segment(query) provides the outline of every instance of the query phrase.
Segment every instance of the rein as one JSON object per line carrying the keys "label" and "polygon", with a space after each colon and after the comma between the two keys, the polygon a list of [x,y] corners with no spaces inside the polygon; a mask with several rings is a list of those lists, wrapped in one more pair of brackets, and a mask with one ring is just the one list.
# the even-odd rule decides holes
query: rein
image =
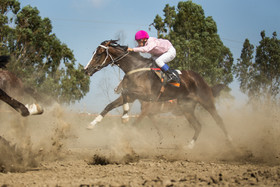
{"label": "rein", "polygon": [[[111,60],[112,61],[108,63],[112,65],[117,64],[115,63],[126,57],[129,53],[130,52],[127,52],[123,55],[120,56],[115,59],[113,58],[109,52],[109,47],[102,45],[98,45],[101,47],[105,49],[106,51],[107,56],[106,57],[100,66],[101,66],[105,63],[109,56]],[[143,71],[148,71],[152,69],[150,68],[141,68],[133,70],[132,70],[125,74],[128,75],[138,72]]]}

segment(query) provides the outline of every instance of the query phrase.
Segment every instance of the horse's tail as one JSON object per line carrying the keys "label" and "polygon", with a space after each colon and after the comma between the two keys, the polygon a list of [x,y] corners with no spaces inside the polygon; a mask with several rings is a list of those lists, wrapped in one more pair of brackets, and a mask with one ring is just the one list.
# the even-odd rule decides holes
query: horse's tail
{"label": "horse's tail", "polygon": [[221,90],[222,90],[227,86],[223,84],[218,84],[216,85],[215,85],[211,87],[212,93],[214,97],[218,97],[220,94]]}

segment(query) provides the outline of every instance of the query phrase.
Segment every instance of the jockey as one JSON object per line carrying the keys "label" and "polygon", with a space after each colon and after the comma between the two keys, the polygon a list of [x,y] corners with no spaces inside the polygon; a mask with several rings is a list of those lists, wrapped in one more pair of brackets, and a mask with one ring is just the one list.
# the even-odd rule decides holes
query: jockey
{"label": "jockey", "polygon": [[174,59],[176,55],[176,50],[173,46],[169,40],[163,39],[158,39],[153,37],[149,37],[148,33],[143,30],[139,30],[135,35],[135,39],[139,45],[135,48],[129,48],[126,50],[131,51],[138,52],[147,53],[151,54],[156,63],[167,76],[168,78],[167,82],[174,82],[179,83],[180,81],[178,73],[175,71],[170,69],[168,65],[166,64]]}

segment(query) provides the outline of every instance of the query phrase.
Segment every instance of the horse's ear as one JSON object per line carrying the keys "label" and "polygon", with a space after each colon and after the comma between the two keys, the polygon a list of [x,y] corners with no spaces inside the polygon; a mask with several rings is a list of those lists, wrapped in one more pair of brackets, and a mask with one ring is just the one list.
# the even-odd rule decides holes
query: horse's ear
{"label": "horse's ear", "polygon": [[120,40],[110,40],[110,45],[115,46],[119,45],[118,42]]}
{"label": "horse's ear", "polygon": [[117,44],[118,40],[110,40],[110,41],[109,45],[113,47],[115,47],[119,46],[118,42]]}

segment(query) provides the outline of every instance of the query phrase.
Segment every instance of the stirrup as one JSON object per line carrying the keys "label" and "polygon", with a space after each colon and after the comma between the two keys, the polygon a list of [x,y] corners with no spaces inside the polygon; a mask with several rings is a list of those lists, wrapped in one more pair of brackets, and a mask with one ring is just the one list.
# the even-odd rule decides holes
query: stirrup
{"label": "stirrup", "polygon": [[173,85],[171,86],[180,87],[180,81],[179,74],[174,70],[172,70],[167,76],[168,80],[167,78],[167,83]]}
{"label": "stirrup", "polygon": [[180,81],[172,79],[171,77],[170,79],[168,79],[166,83],[171,85],[175,87],[180,87]]}
{"label": "stirrup", "polygon": [[168,74],[167,78],[168,76],[168,78],[167,82],[180,83],[180,79],[178,73],[177,72],[173,70],[170,74]]}

